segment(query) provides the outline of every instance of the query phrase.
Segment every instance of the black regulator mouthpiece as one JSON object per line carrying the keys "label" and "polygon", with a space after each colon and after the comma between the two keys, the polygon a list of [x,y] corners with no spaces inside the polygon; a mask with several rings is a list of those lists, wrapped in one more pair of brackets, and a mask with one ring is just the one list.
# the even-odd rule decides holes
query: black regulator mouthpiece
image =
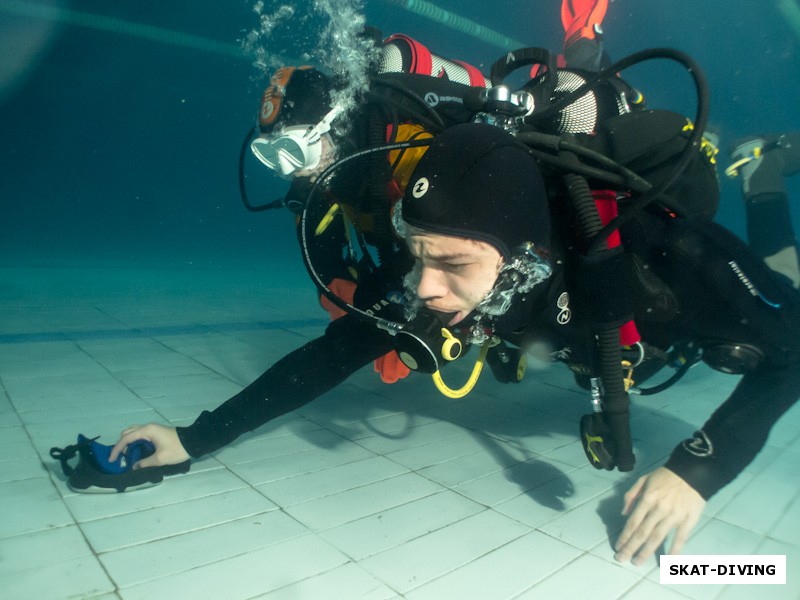
{"label": "black regulator mouthpiece", "polygon": [[460,332],[453,332],[445,325],[455,313],[441,313],[425,308],[421,308],[416,317],[401,330],[397,332],[395,339],[395,348],[401,360],[409,369],[426,373],[435,373],[445,364],[460,357],[463,351],[465,343]]}

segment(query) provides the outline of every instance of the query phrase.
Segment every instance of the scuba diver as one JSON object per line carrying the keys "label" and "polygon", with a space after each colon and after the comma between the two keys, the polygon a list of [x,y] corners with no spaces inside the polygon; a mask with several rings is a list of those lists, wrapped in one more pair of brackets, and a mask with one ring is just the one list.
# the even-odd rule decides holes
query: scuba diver
{"label": "scuba diver", "polygon": [[[271,208],[286,207],[297,215],[302,214],[307,197],[318,175],[340,157],[352,155],[369,147],[426,138],[452,124],[468,121],[472,113],[459,103],[472,83],[487,83],[475,68],[435,57],[421,44],[404,35],[394,35],[380,43],[381,59],[371,79],[372,85],[353,114],[343,115],[332,98],[344,86],[313,67],[283,67],[274,74],[262,97],[257,136],[242,147],[243,154],[248,147],[260,162],[292,183],[286,197],[266,206]],[[356,295],[360,304],[375,304],[381,310],[381,298],[402,293],[401,280],[411,265],[393,237],[389,218],[391,205],[401,196],[414,165],[426,149],[420,146],[370,156],[361,164],[346,165],[331,178],[325,193],[328,201],[315,216],[319,223],[311,245],[313,259],[326,283],[340,297],[351,302]],[[374,367],[385,383],[393,383],[410,373],[393,352],[376,360]],[[376,257],[384,272],[394,270],[394,290],[385,280],[379,290],[372,290],[369,283],[376,266]],[[411,62],[420,67],[425,65],[427,58],[427,73],[414,80],[406,77]],[[344,313],[322,295],[319,301],[333,319]],[[420,98],[430,94],[443,99],[435,111]],[[448,73],[447,77],[431,77],[432,59]],[[244,180],[240,179],[246,206],[253,209],[246,196]],[[374,253],[365,250],[366,244],[375,249]]]}
{"label": "scuba diver", "polygon": [[798,247],[793,228],[785,178],[800,171],[800,131],[776,135],[766,135],[741,140],[730,155],[734,162],[725,170],[729,177],[740,177],[747,218],[747,235],[750,248],[774,271],[786,277],[796,289],[800,287],[800,264]]}
{"label": "scuba diver", "polygon": [[[696,118],[696,127],[680,116],[641,108],[637,93],[614,75],[619,65],[605,66],[592,11],[576,41],[601,69],[599,76],[560,70],[545,52],[515,51],[497,63],[490,90],[458,104],[473,113],[470,118],[393,145],[381,128],[382,143],[350,148],[350,154],[321,170],[324,144],[313,154],[291,140],[290,123],[262,149],[272,168],[307,176],[311,190],[298,204],[300,241],[306,264],[319,290],[340,314],[319,337],[281,359],[248,386],[213,411],[204,411],[191,426],[175,428],[154,424],[126,429],[109,454],[112,461],[138,440],[149,439],[155,452],[137,464],[144,469],[158,469],[212,453],[244,434],[317,398],[369,363],[394,352],[407,368],[431,373],[441,390],[440,366],[461,356],[465,344],[479,345],[486,362],[491,347],[548,348],[552,358],[566,363],[591,391],[593,413],[581,421],[581,439],[588,459],[597,468],[632,471],[634,458],[628,424],[628,372],[644,366],[646,352],[664,356],[677,347],[688,365],[700,359],[723,372],[744,374],[737,388],[694,436],[678,445],[665,465],[640,478],[625,496],[626,525],[616,544],[618,560],[644,563],[673,528],[678,530],[670,551],[679,552],[702,512],[706,500],[735,478],[763,447],[771,426],[800,396],[800,303],[796,292],[775,277],[739,240],[711,222],[718,200],[715,174],[701,136],[705,118]],[[311,232],[340,197],[336,185],[363,185],[364,178],[343,178],[350,168],[364,170],[361,151],[386,159],[388,152],[419,149],[396,204],[383,207],[399,245],[358,279],[351,298],[334,293],[335,269],[319,258]],[[338,115],[325,103],[299,122],[310,146],[327,136]],[[501,86],[505,75],[520,66],[533,66],[531,82],[517,96]],[[621,343],[642,355],[623,367]],[[354,222],[374,214],[370,209],[347,216]],[[565,2],[565,6],[601,6],[604,2]],[[290,76],[304,78],[312,74],[301,68]],[[384,167],[381,194],[390,182]]]}
{"label": "scuba diver", "polygon": [[[453,337],[500,338],[519,345],[544,344],[573,368],[591,369],[596,341],[605,332],[598,325],[596,281],[587,288],[574,240],[554,208],[570,192],[563,188],[553,197],[542,169],[525,144],[500,128],[478,122],[451,127],[436,137],[418,164],[392,219],[415,262],[404,284],[413,296],[404,308],[407,334],[402,346],[381,318],[371,323],[352,312],[332,322],[322,336],[285,356],[247,387],[213,411],[203,412],[191,426],[174,428],[153,424],[124,431],[111,454],[118,454],[137,439],[147,438],[157,449],[141,466],[176,464],[218,450],[242,434],[303,405],[339,384],[361,367],[396,347],[420,364],[429,357],[405,344],[423,338],[426,324]],[[731,234],[707,221],[666,217],[656,210],[639,212],[624,228],[625,244],[646,268],[647,277],[632,284],[628,303],[643,339],[662,348],[691,341],[709,353],[704,359],[730,371],[737,357],[744,375],[735,390],[690,440],[679,443],[665,465],[640,478],[626,497],[627,525],[617,543],[617,558],[641,564],[675,527],[678,531],[670,552],[678,552],[701,515],[706,500],[735,478],[764,446],[771,426],[800,397],[800,298]],[[627,315],[606,315],[613,324],[624,320]],[[624,301],[614,290],[603,289],[617,301]],[[610,252],[611,262],[622,254]]]}

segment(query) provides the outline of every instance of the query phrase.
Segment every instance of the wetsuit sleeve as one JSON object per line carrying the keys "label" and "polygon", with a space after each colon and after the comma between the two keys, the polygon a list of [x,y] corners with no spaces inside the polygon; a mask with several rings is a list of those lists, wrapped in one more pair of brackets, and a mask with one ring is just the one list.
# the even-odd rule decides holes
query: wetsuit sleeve
{"label": "wetsuit sleeve", "polygon": [[728,400],[717,409],[694,438],[686,440],[676,447],[665,466],[686,481],[706,500],[739,475],[765,445],[772,426],[800,397],[800,366],[795,363],[783,367],[765,366],[744,376]]}
{"label": "wetsuit sleeve", "polygon": [[257,428],[270,420],[296,410],[339,384],[356,371],[393,348],[392,338],[385,332],[349,316],[345,316],[331,323],[323,336],[310,342],[281,359],[252,383],[213,411],[204,411],[191,426],[177,428],[178,436],[185,449],[192,457],[196,458],[217,450],[233,441],[242,434]]}

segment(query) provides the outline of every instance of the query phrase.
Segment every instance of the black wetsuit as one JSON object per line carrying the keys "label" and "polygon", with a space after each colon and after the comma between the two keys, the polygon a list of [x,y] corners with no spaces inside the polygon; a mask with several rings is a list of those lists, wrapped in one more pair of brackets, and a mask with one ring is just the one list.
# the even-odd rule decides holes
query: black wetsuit
{"label": "black wetsuit", "polygon": [[[670,291],[672,301],[656,303],[645,293],[635,302],[636,321],[644,340],[664,349],[678,342],[694,341],[703,344],[726,342],[750,344],[762,349],[765,357],[759,367],[743,376],[733,393],[706,422],[697,436],[678,445],[666,465],[707,499],[732,480],[753,460],[765,443],[771,427],[800,396],[800,294],[778,281],[737,239],[714,225],[656,221],[647,216],[638,219],[641,227],[630,226],[626,243]],[[178,428],[179,439],[191,456],[198,457],[218,449],[272,419],[299,408],[344,381],[351,374],[392,349],[393,337],[348,315],[330,324],[324,335],[289,354],[231,399],[212,412],[203,412],[192,426]],[[517,299],[514,308],[496,322],[496,333],[502,338],[523,346],[540,339],[557,351],[557,357],[572,366],[585,360],[592,329],[581,308],[581,292],[573,290],[563,269],[557,266],[554,276],[525,297]],[[569,318],[565,318],[565,291],[573,298],[566,303]]]}

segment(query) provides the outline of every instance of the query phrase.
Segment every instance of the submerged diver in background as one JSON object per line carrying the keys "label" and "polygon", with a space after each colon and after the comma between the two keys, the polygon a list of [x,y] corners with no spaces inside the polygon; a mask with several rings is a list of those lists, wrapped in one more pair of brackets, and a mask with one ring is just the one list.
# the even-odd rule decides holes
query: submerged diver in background
{"label": "submerged diver in background", "polygon": [[792,225],[790,201],[785,182],[786,177],[800,172],[800,131],[778,135],[765,135],[740,141],[732,153],[733,164],[725,171],[730,176],[737,176],[741,178],[742,191],[745,202],[748,240],[750,247],[771,269],[787,278],[796,289],[800,287],[800,264],[797,240]]}
{"label": "submerged diver in background", "polygon": [[[259,118],[259,136],[250,144],[253,153],[259,161],[282,177],[291,180],[291,186],[282,203],[300,218],[316,178],[339,157],[351,155],[368,147],[430,136],[417,121],[427,122],[426,115],[419,115],[416,107],[404,111],[402,116],[386,114],[385,107],[375,95],[343,123],[331,97],[339,89],[333,79],[312,67],[283,67],[276,72],[264,93]],[[399,253],[389,225],[389,208],[401,195],[415,163],[424,151],[425,147],[372,155],[367,161],[345,165],[326,184],[327,207],[321,207],[314,215],[315,222],[324,223],[317,230],[308,248],[326,285],[340,297],[351,303],[357,295],[357,301],[367,305],[380,302],[383,297],[402,293],[401,281],[410,266],[403,253]],[[410,373],[393,351],[376,360],[374,366],[384,382],[393,383]],[[377,256],[384,270],[392,269],[396,276],[381,281],[377,288],[371,285],[375,266],[373,256],[356,247],[356,231],[377,250]],[[321,295],[320,302],[332,319],[340,318],[344,312]],[[467,87],[444,80],[446,86]]]}

